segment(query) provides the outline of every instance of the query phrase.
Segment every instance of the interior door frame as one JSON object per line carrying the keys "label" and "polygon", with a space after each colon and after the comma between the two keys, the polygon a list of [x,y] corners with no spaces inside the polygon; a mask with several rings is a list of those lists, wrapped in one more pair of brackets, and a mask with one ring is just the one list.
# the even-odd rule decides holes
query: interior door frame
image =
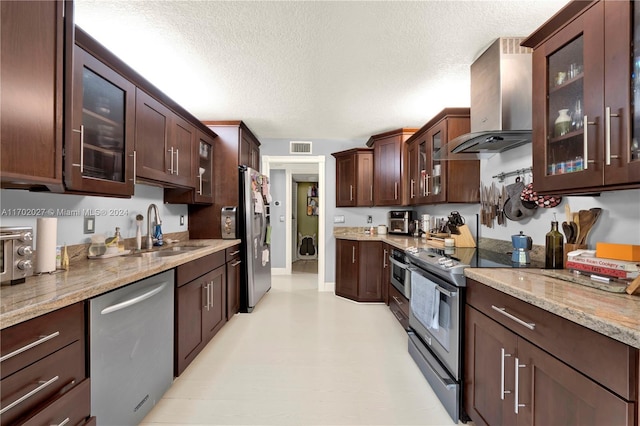
{"label": "interior door frame", "polygon": [[325,156],[306,156],[302,157],[294,156],[275,156],[261,155],[261,172],[269,177],[271,169],[278,170],[284,169],[286,174],[285,181],[286,200],[285,217],[285,225],[286,231],[285,240],[286,244],[285,251],[285,263],[284,274],[291,274],[292,252],[292,175],[295,173],[309,173],[301,170],[306,166],[317,166],[318,182],[318,193],[319,203],[317,248],[318,252],[318,291],[333,291],[333,286],[325,286],[325,238],[326,233],[325,226]]}

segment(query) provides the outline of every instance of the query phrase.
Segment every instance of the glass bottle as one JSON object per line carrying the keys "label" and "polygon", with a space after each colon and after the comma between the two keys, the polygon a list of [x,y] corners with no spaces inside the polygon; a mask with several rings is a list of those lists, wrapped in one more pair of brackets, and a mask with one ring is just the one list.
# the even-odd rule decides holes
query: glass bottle
{"label": "glass bottle", "polygon": [[564,240],[563,236],[558,229],[558,223],[554,214],[554,219],[551,223],[551,230],[546,234],[545,241],[545,269],[563,269],[563,246]]}

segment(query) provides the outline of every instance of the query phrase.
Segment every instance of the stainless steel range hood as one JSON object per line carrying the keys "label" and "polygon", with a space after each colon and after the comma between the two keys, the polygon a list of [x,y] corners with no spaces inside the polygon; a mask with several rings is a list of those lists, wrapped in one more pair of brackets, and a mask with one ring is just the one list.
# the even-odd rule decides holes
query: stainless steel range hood
{"label": "stainless steel range hood", "polygon": [[459,160],[488,158],[496,154],[531,142],[532,104],[532,66],[531,49],[519,45],[524,38],[511,37],[496,39],[471,65],[471,106],[470,110],[471,120],[471,132],[456,138],[448,143],[447,150],[443,149],[436,155],[436,159],[447,160]]}

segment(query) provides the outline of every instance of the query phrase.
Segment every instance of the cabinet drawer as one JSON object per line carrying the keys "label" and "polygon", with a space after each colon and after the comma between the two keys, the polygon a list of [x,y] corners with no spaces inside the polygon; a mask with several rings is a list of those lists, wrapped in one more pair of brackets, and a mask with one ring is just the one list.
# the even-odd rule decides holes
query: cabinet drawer
{"label": "cabinet drawer", "polygon": [[403,313],[408,319],[409,316],[410,307],[409,304],[409,300],[402,294],[392,285],[389,285],[389,304],[395,303],[399,307]]}
{"label": "cabinet drawer", "polygon": [[77,425],[89,418],[91,405],[90,396],[90,379],[85,379],[78,385],[74,387],[68,392],[45,407],[27,420],[23,426],[59,425],[62,424]]}
{"label": "cabinet drawer", "polygon": [[59,349],[77,340],[84,342],[84,306],[81,302],[2,330],[1,335],[1,360],[0,367],[2,379],[8,376]]}
{"label": "cabinet drawer", "polygon": [[[28,413],[32,413],[44,403],[57,396],[65,393],[85,378],[85,363],[84,350],[80,342],[76,341],[31,365],[3,379],[0,383],[0,405],[4,411],[0,423],[4,425],[14,423]],[[22,399],[22,401],[9,408],[13,404]]]}
{"label": "cabinet drawer", "polygon": [[176,269],[176,285],[179,287],[221,266],[225,263],[225,251],[219,251],[179,266]]}
{"label": "cabinet drawer", "polygon": [[240,245],[236,245],[234,246],[226,249],[225,253],[226,255],[226,262],[228,262],[237,258],[240,256]]}
{"label": "cabinet drawer", "polygon": [[[638,355],[637,349],[596,332],[473,280],[467,278],[467,303],[516,333],[627,400],[635,400],[638,373],[636,362]],[[533,325],[533,330],[509,317],[505,313]]]}

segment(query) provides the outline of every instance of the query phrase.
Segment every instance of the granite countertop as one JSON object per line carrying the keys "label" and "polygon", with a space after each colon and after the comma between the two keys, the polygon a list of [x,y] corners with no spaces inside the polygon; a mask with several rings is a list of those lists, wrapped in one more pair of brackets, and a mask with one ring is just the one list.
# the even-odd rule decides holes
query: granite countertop
{"label": "granite countertop", "polygon": [[335,228],[333,234],[335,238],[358,241],[381,241],[387,243],[403,250],[411,247],[422,248],[433,247],[427,243],[427,239],[422,237],[416,238],[411,236],[392,234],[377,234],[375,231],[374,234],[365,234],[363,228],[355,228],[344,227],[340,228]]}
{"label": "granite countertop", "polygon": [[623,293],[613,293],[545,276],[541,269],[477,268],[466,268],[465,276],[538,307],[636,348],[640,348],[640,297]]}
{"label": "granite countertop", "polygon": [[196,246],[200,248],[182,252],[176,255],[163,257],[136,257],[130,255],[97,260],[82,259],[71,263],[69,271],[59,271],[55,273],[29,277],[25,282],[17,285],[0,287],[0,330],[50,312],[77,302],[82,301],[189,262],[199,258],[228,248],[240,243],[240,240],[224,240],[206,239],[204,240],[187,240],[175,245]]}

